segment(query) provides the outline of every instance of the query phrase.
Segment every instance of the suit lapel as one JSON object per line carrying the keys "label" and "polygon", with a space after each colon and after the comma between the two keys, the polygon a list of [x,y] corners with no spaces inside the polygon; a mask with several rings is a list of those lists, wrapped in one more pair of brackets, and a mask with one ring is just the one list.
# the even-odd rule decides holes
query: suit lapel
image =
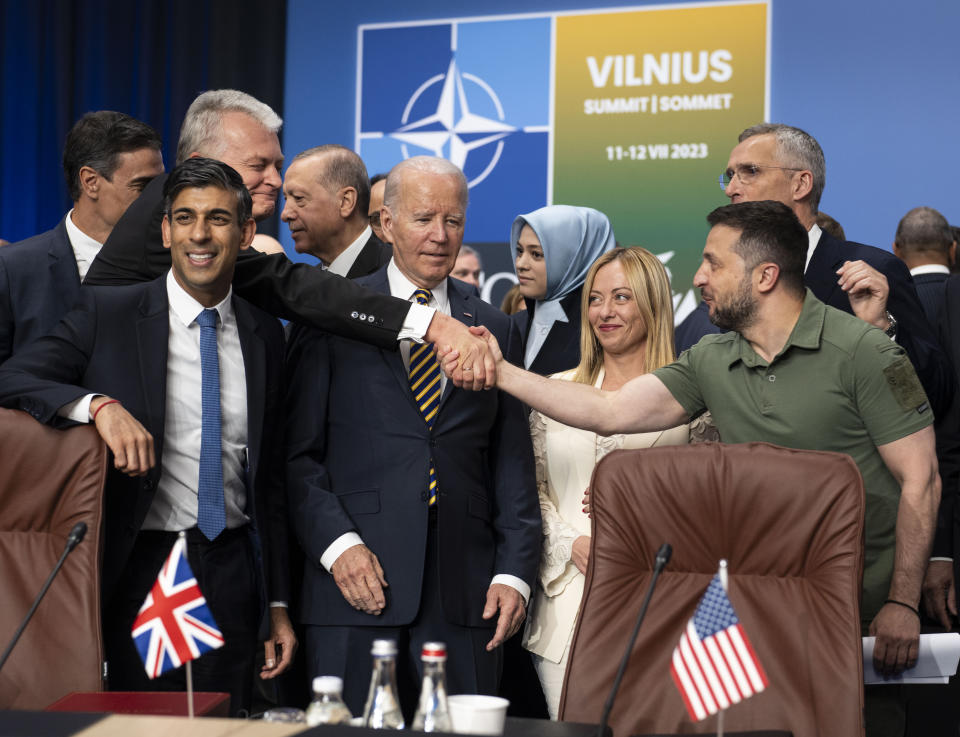
{"label": "suit lapel", "polygon": [[161,458],[165,418],[165,405],[169,327],[169,311],[165,276],[154,281],[145,292],[141,300],[136,325],[136,335],[141,384],[141,391],[147,405],[150,432],[155,436],[157,458]]}
{"label": "suit lapel", "polygon": [[247,411],[247,430],[248,462],[251,466],[251,479],[254,470],[252,466],[259,460],[262,441],[261,433],[264,424],[266,375],[266,349],[262,338],[258,332],[258,325],[246,303],[242,300],[234,297],[232,301],[237,322],[239,339],[243,358],[246,383]]}
{"label": "suit lapel", "polygon": [[[447,278],[447,293],[452,317],[468,326],[477,326],[477,310],[471,303],[474,297],[462,294],[455,284],[454,280]],[[440,402],[439,411],[442,411],[445,404],[455,389],[453,382],[448,379]]]}
{"label": "suit lapel", "polygon": [[53,283],[57,292],[68,307],[72,305],[80,286],[80,279],[76,261],[63,219],[55,230],[55,236],[48,251],[48,263]]}
{"label": "suit lapel", "polygon": [[818,299],[829,304],[834,291],[839,288],[836,272],[842,260],[841,243],[826,232],[822,232],[805,274],[804,281]]}
{"label": "suit lapel", "polygon": [[[410,389],[407,366],[400,351],[379,349],[381,357],[387,365],[403,390],[403,396],[407,396],[412,406],[419,414],[419,410],[413,400],[412,393]],[[390,295],[390,290],[386,267],[383,267],[370,276],[364,285],[378,292]]]}

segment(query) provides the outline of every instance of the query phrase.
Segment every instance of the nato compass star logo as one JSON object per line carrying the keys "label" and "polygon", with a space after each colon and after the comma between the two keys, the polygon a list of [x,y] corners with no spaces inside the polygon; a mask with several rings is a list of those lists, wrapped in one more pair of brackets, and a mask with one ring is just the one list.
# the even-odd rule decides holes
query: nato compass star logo
{"label": "nato compass star logo", "polygon": [[[433,155],[447,159],[465,171],[468,156],[473,152],[485,154],[487,163],[480,173],[467,182],[471,188],[483,181],[495,167],[503,152],[505,137],[521,129],[506,123],[503,107],[495,91],[478,76],[458,70],[456,59],[452,59],[445,74],[438,74],[425,81],[413,94],[405,106],[401,120],[403,126],[385,135],[400,142],[404,159],[411,156],[408,144],[430,151]],[[470,83],[486,95],[496,111],[497,119],[480,115],[471,111],[464,82]],[[411,116],[422,96],[438,84],[442,85],[436,109],[428,115],[411,121]],[[496,143],[491,154],[489,148]]]}

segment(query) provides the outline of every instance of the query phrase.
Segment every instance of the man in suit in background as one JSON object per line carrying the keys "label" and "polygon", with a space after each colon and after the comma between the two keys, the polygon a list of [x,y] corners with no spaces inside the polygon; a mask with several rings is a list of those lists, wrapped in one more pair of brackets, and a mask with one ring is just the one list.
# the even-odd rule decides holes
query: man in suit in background
{"label": "man in suit in background", "polygon": [[[485,343],[469,333],[461,323],[433,309],[366,290],[347,280],[307,264],[291,263],[283,253],[266,254],[253,249],[243,250],[236,261],[233,286],[237,293],[277,317],[308,323],[321,329],[393,350],[401,338],[457,346],[463,359],[451,378],[457,386],[467,381],[475,388],[492,386],[493,363]],[[223,161],[238,171],[253,198],[253,219],[269,216],[273,212],[281,184],[282,155],[277,134],[283,122],[269,106],[238,90],[209,90],[196,98],[189,108],[181,128],[177,159],[179,165],[192,156],[204,156]],[[170,267],[170,253],[164,248],[159,228],[163,215],[161,177],[148,186],[119,222],[85,278],[84,284],[110,286],[152,280]]]}
{"label": "man in suit in background", "polygon": [[127,115],[111,111],[97,111],[86,114],[76,122],[67,135],[63,155],[64,174],[73,207],[55,228],[12,245],[0,252],[0,363],[36,337],[46,334],[72,306],[78,295],[82,279],[118,220],[150,181],[163,172],[160,137],[151,127]]}
{"label": "man in suit in background", "polygon": [[[499,677],[500,645],[519,628],[537,569],[541,534],[529,433],[523,406],[501,392],[478,394],[459,390],[442,377],[430,347],[405,342],[397,354],[303,328],[296,330],[288,351],[288,491],[296,532],[307,557],[301,617],[306,626],[307,660],[311,675],[334,674],[345,677],[344,699],[355,714],[363,708],[370,672],[371,640],[387,636],[399,640],[401,701],[417,698],[420,647],[426,640],[443,640],[448,646],[447,678],[450,692],[495,694]],[[468,325],[485,325],[500,337],[515,360],[521,356],[520,335],[509,319],[449,276],[462,241],[467,197],[467,183],[461,171],[444,159],[417,157],[398,164],[389,175],[383,209],[383,227],[393,246],[393,261],[361,283],[404,300],[421,299]]]}
{"label": "man in suit in background", "polygon": [[294,158],[286,172],[283,188],[286,201],[280,218],[288,224],[297,252],[311,254],[322,262],[327,271],[352,279],[372,273],[389,262],[392,252],[390,247],[373,234],[367,214],[370,196],[369,182],[365,165],[356,153],[340,145],[328,144],[303,151]]}
{"label": "man in suit in background", "polygon": [[186,530],[189,561],[226,645],[201,657],[192,667],[197,690],[230,691],[232,714],[248,709],[257,639],[266,641],[266,665],[260,677],[272,678],[287,668],[297,645],[287,614],[286,512],[281,461],[281,331],[277,321],[231,293],[231,279],[237,252],[254,237],[250,195],[236,172],[220,162],[196,158],[175,169],[166,181],[163,239],[172,256],[172,271],[152,282],[119,288],[82,289],[81,300],[50,335],[37,340],[0,369],[0,404],[28,411],[39,421],[58,426],[92,421],[115,458],[106,486],[106,533],[101,587],[109,684],[114,691],[183,690],[182,668],[149,681],[130,636],[132,624],[180,530]]}
{"label": "man in suit in background", "polygon": [[917,292],[928,319],[935,325],[938,310],[944,298],[944,283],[950,275],[950,268],[955,260],[956,244],[949,222],[936,210],[929,207],[917,207],[908,212],[899,222],[893,246],[893,253],[904,262],[914,280]]}
{"label": "man in suit in background", "polygon": [[382,173],[379,173],[370,178],[370,200],[368,208],[368,218],[373,232],[379,239],[384,240],[385,237],[381,225],[381,211],[387,175]]}
{"label": "man in suit in background", "polygon": [[[825,182],[825,162],[823,152],[817,141],[805,131],[787,125],[762,123],[745,130],[739,135],[739,144],[732,150],[721,182],[731,203],[772,200],[781,202],[792,209],[808,233],[809,244],[803,282],[817,298],[831,306],[853,314],[884,331],[907,351],[936,415],[945,411],[953,396],[955,383],[950,365],[924,313],[907,268],[890,252],[850,241],[842,242],[822,230],[815,222]],[[687,318],[691,322],[705,319],[701,307]]]}

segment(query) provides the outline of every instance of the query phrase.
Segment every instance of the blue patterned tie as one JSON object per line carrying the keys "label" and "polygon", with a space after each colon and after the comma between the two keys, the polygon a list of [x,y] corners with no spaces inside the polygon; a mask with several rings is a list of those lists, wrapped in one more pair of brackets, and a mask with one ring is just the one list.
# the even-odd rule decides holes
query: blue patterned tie
{"label": "blue patterned tie", "polygon": [[198,527],[209,540],[215,539],[225,527],[225,516],[221,448],[221,416],[219,366],[217,346],[217,322],[218,314],[215,309],[204,309],[195,320],[201,328],[200,346],[202,377],[202,415],[198,494]]}
{"label": "blue patterned tie", "polygon": [[[428,427],[432,429],[438,410],[442,390],[440,365],[433,351],[433,344],[427,343],[411,345],[409,379],[415,401]],[[431,457],[429,474],[428,505],[434,505],[437,500],[438,483],[433,460]],[[429,290],[419,289],[413,294],[418,304],[427,305],[432,295]]]}

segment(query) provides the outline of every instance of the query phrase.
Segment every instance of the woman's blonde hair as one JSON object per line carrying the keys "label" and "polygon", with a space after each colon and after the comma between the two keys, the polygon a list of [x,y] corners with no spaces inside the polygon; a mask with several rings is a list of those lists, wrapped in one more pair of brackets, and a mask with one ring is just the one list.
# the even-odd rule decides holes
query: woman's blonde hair
{"label": "woman's blonde hair", "polygon": [[581,359],[574,376],[574,381],[591,385],[595,383],[603,363],[603,349],[590,324],[588,315],[590,295],[596,275],[600,268],[614,261],[619,261],[633,295],[647,332],[644,360],[644,369],[648,372],[672,362],[675,358],[672,298],[667,273],[660,261],[650,251],[638,246],[613,249],[603,254],[590,266],[583,288],[581,304]]}

